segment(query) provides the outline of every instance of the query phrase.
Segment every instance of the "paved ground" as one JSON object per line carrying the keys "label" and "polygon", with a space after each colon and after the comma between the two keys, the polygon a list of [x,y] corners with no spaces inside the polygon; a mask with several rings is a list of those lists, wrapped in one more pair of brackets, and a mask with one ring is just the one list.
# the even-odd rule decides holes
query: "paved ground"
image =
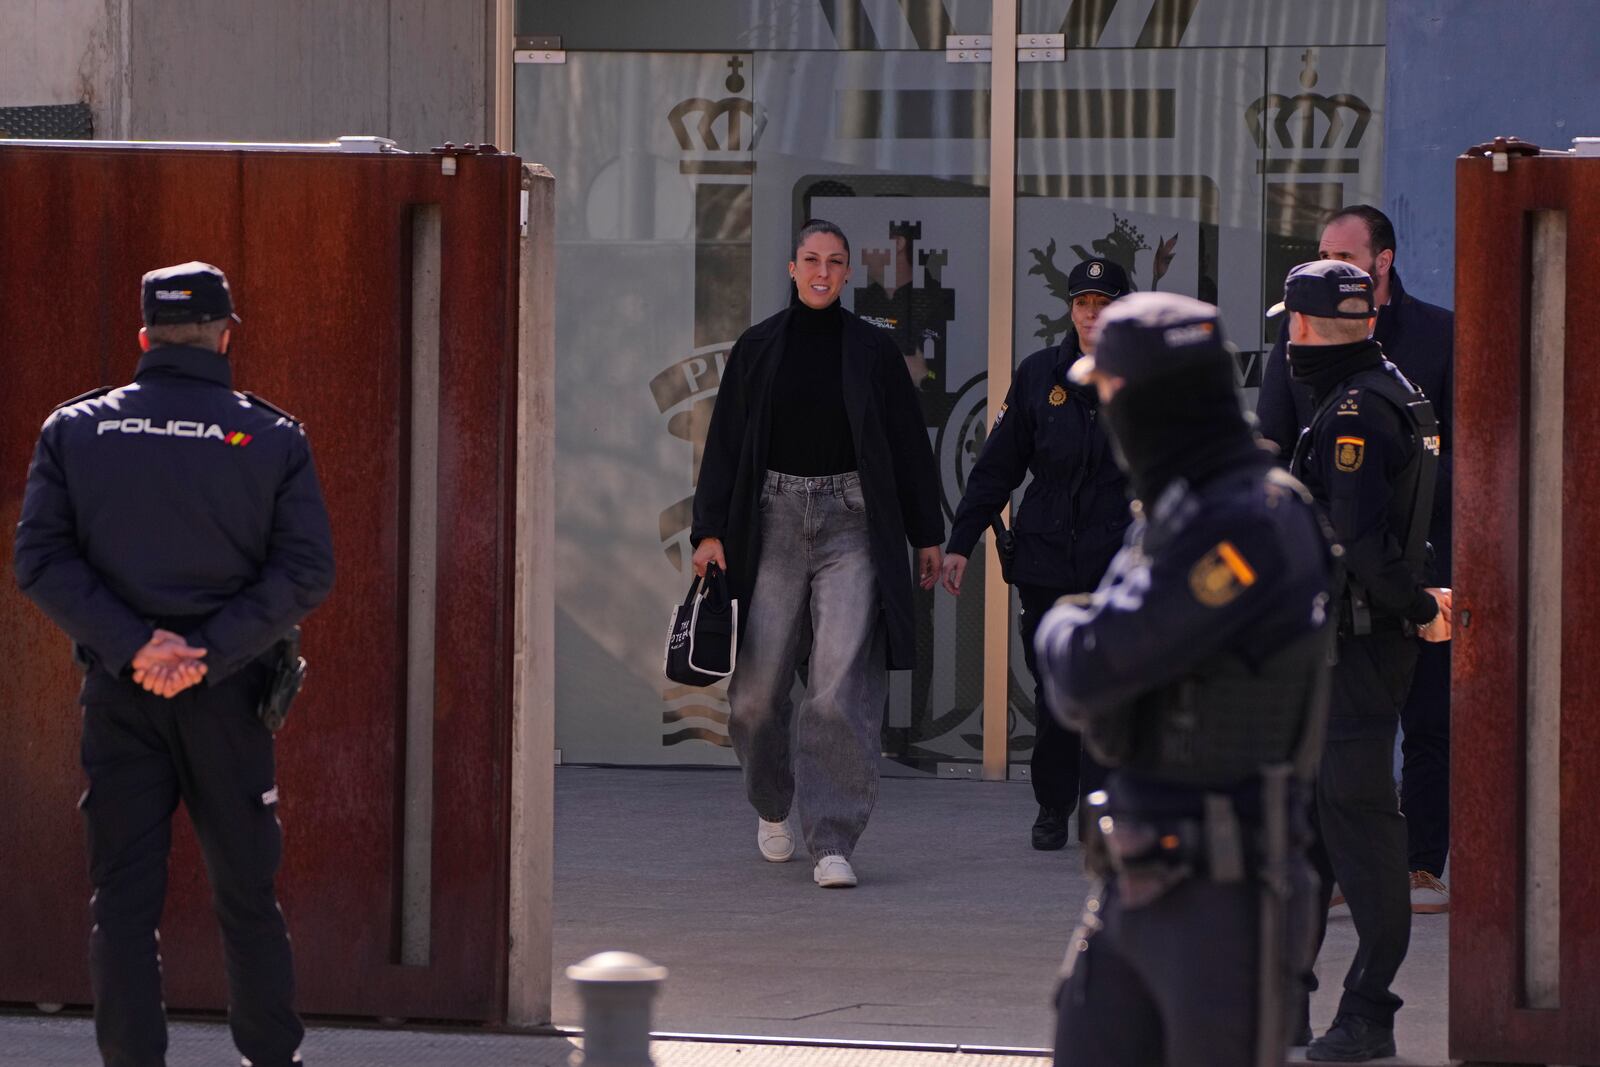
{"label": "paved ground", "polygon": [[[899,1067],[987,1067],[1031,1062],[984,1053],[995,1047],[1045,1047],[1050,1041],[1049,989],[1085,888],[1076,844],[1062,853],[1035,853],[1026,840],[1035,807],[1025,784],[885,779],[877,811],[855,858],[863,883],[855,890],[821,890],[812,885],[810,863],[767,864],[755,852],[753,819],[732,771],[646,771],[566,767],[557,774],[557,968],[608,948],[636,951],[670,968],[656,1014],[657,1032],[944,1046],[919,1052],[658,1040],[654,1056],[663,1067],[733,1064]],[[565,1065],[574,1043],[562,1037],[315,1027],[304,1045],[311,1064]],[[1398,990],[1408,1003],[1399,1018],[1400,1064],[1445,1064],[1446,918],[1418,916]],[[91,1024],[82,1018],[0,1015],[0,1066],[93,1063]],[[1347,910],[1335,911],[1312,1019],[1318,1030],[1327,1025],[1355,941]],[[236,1063],[224,1027],[189,1022],[174,1027],[172,1065]],[[558,976],[554,1012],[557,1026],[577,1026],[581,1013],[570,983]]]}
{"label": "paved ground", "polygon": [[[1026,835],[1036,809],[1026,784],[886,778],[877,810],[854,859],[863,884],[855,890],[819,890],[811,881],[811,863],[767,864],[754,848],[755,823],[735,773],[563,768],[558,776],[556,960],[573,961],[604,949],[623,948],[646,955],[671,970],[656,1014],[659,1031],[1047,1047],[1053,1020],[1046,999],[1086,888],[1076,843],[1061,853],[1034,853]],[[1445,1063],[1446,917],[1419,917],[1397,989],[1408,1004],[1400,1016],[1399,1050],[1416,1063]],[[1313,1026],[1327,1026],[1356,940],[1347,909],[1335,910],[1322,965],[1323,987],[1313,1005]],[[579,1009],[569,984],[557,982],[556,1023],[577,1025]]]}

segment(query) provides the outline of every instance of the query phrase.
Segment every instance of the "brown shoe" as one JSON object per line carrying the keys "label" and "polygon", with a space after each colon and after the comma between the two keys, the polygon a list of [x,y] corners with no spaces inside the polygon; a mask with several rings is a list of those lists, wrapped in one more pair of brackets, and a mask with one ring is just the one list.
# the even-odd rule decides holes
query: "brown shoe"
{"label": "brown shoe", "polygon": [[1449,909],[1449,892],[1445,884],[1430,872],[1419,870],[1410,873],[1410,893],[1411,911],[1416,914],[1434,914],[1447,913]]}

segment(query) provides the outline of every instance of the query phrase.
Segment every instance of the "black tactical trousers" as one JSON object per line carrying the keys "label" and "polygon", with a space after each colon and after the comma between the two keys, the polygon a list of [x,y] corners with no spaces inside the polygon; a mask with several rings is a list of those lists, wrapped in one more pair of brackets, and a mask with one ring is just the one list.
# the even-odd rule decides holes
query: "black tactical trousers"
{"label": "black tactical trousers", "polygon": [[290,1063],[305,1031],[292,1007],[293,971],[286,924],[275,900],[273,882],[281,857],[272,736],[256,717],[255,704],[264,680],[259,668],[249,667],[216,687],[194,687],[169,700],[146,693],[127,681],[85,687],[81,755],[90,784],[83,800],[93,892],[90,956],[97,1038],[106,1067],[147,1067],[163,1064],[167,1041],[157,931],[165,896],[172,816],[179,799],[185,804],[204,854],[223,935],[229,991],[229,1020],[235,1044],[255,1067],[281,1067]]}
{"label": "black tactical trousers", "polygon": [[1345,896],[1358,937],[1357,951],[1345,979],[1339,1011],[1390,1026],[1402,1000],[1389,989],[1408,950],[1411,918],[1405,818],[1400,814],[1393,775],[1393,751],[1400,707],[1409,687],[1417,654],[1417,640],[1397,633],[1338,640],[1338,664],[1333,668],[1328,735],[1317,778],[1314,798],[1316,839],[1311,856],[1322,882],[1321,929],[1317,940],[1319,953],[1327,922],[1327,905],[1335,881]]}
{"label": "black tactical trousers", "polygon": [[1099,895],[1092,894],[1068,955],[1067,970],[1057,994],[1056,1067],[1206,1067],[1223,1064],[1249,1067],[1256,1063],[1262,980],[1274,983],[1272,1002],[1276,1015],[1270,1042],[1278,1064],[1286,1058],[1291,1014],[1298,1006],[1291,992],[1293,977],[1310,959],[1310,870],[1302,858],[1291,865],[1292,896],[1284,904],[1282,956],[1268,974],[1262,975],[1259,955],[1262,888],[1256,880],[1225,885],[1191,877],[1148,906],[1125,909],[1113,878]]}
{"label": "black tactical trousers", "polygon": [[1403,758],[1401,808],[1407,820],[1409,870],[1423,870],[1440,877],[1443,873],[1449,850],[1449,823],[1450,643],[1434,643],[1422,645],[1415,675],[1402,714],[1403,738],[1401,743]]}
{"label": "black tactical trousers", "polygon": [[1035,740],[1030,763],[1030,776],[1035,797],[1040,806],[1071,814],[1080,796],[1103,787],[1107,772],[1084,751],[1078,734],[1059,723],[1046,707],[1043,682],[1035,660],[1034,637],[1042,617],[1068,590],[1053,587],[1017,584],[1020,606],[1019,628],[1027,667],[1034,679],[1034,696],[1037,721]]}

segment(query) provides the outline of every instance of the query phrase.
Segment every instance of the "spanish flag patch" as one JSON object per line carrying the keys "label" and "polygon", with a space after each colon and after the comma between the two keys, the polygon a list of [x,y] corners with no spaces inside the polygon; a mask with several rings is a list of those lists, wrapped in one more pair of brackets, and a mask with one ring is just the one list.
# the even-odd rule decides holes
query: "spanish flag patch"
{"label": "spanish flag patch", "polygon": [[1230,541],[1222,541],[1208,552],[1191,568],[1189,579],[1191,591],[1197,601],[1208,607],[1220,607],[1229,603],[1257,581],[1257,576],[1255,571]]}
{"label": "spanish flag patch", "polygon": [[1355,436],[1339,436],[1336,440],[1334,460],[1336,468],[1344,472],[1354,472],[1361,467],[1364,457],[1364,438]]}

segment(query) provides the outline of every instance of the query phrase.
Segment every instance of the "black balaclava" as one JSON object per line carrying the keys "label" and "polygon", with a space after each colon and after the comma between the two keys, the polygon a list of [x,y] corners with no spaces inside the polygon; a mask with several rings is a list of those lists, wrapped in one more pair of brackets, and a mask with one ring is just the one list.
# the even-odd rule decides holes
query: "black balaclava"
{"label": "black balaclava", "polygon": [[1147,506],[1152,505],[1169,483],[1181,476],[1196,485],[1220,469],[1257,457],[1268,460],[1257,444],[1253,427],[1245,413],[1230,361],[1218,359],[1181,367],[1155,377],[1125,385],[1101,407],[1116,460],[1128,476],[1135,495]]}
{"label": "black balaclava", "polygon": [[1381,346],[1370,337],[1357,342],[1327,345],[1287,344],[1287,352],[1292,376],[1295,380],[1311,387],[1315,398],[1319,402],[1341,382],[1361,370],[1380,366],[1385,358]]}

